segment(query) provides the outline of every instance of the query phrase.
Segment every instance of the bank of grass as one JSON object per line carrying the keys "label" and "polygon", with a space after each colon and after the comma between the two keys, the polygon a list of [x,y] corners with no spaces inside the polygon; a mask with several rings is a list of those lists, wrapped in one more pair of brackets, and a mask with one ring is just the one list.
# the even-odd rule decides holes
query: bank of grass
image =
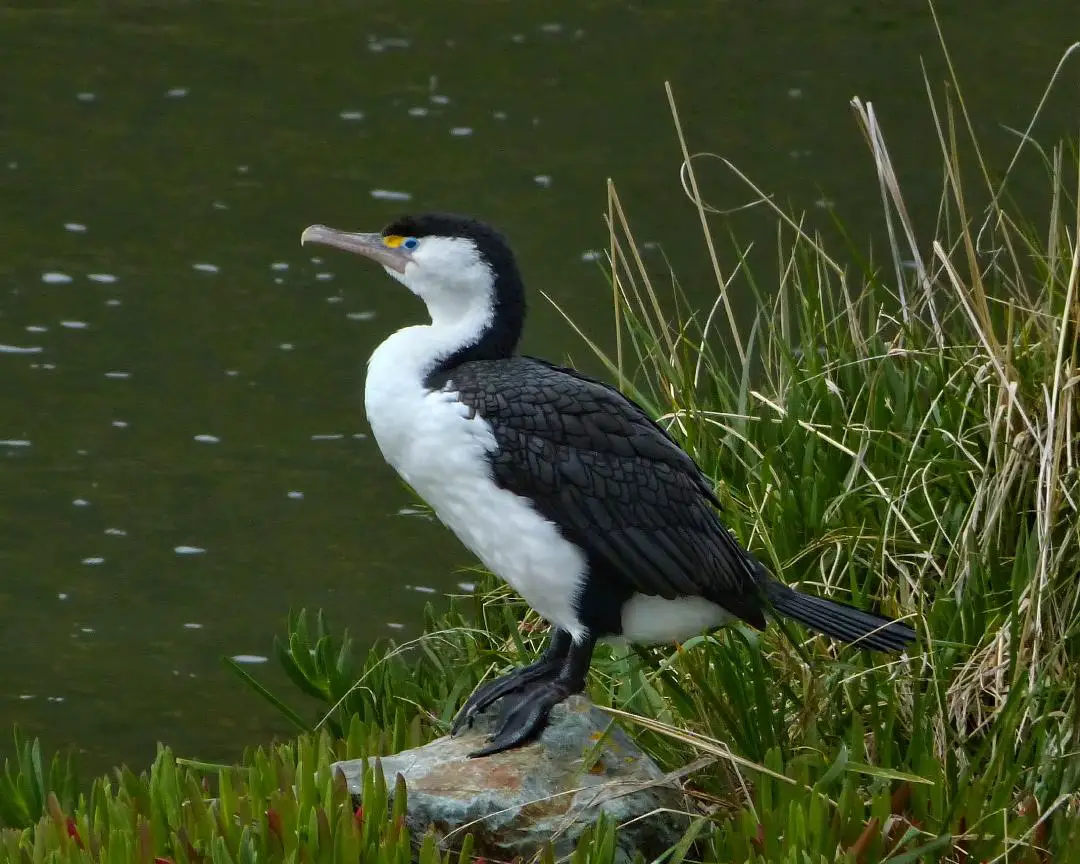
{"label": "bank of grass", "polygon": [[[844,267],[822,238],[776,208],[778,271],[755,281],[743,265],[723,270],[718,262],[744,259],[714,252],[717,239],[702,206],[703,242],[716,270],[718,297],[712,309],[690,309],[678,291],[660,290],[613,189],[609,190],[611,289],[619,340],[607,362],[612,376],[659,416],[716,481],[727,520],[737,535],[790,584],[907,619],[919,633],[919,645],[901,659],[860,652],[798,631],[729,629],[672,646],[597,653],[589,694],[632,732],[665,769],[682,776],[695,819],[668,861],[1080,861],[1080,398],[1080,203],[1076,149],[1025,147],[1045,160],[1045,200],[1031,222],[1008,201],[1007,175],[994,180],[983,163],[960,99],[932,101],[943,160],[943,197],[935,226],[912,225],[871,106],[854,105],[878,172],[891,242],[881,266]],[[545,628],[511,593],[480,573],[481,591],[428,618],[425,636],[406,645],[376,645],[356,671],[325,625],[296,617],[278,653],[299,688],[321,705],[317,732],[309,717],[266,693],[298,726],[297,742],[248,753],[239,767],[216,769],[176,760],[166,749],[142,778],[122,770],[78,798],[60,765],[51,780],[28,744],[0,793],[0,860],[217,861],[335,860],[406,861],[410,847],[397,812],[387,812],[385,788],[372,776],[360,813],[328,770],[330,759],[393,752],[444,733],[457,706],[479,681],[535,655]],[[604,826],[579,849],[576,861],[610,861],[612,826]],[[742,328],[727,306],[734,293],[757,296],[757,315]],[[420,860],[467,861],[474,853],[440,852],[429,837]],[[699,202],[691,170],[685,184]]]}

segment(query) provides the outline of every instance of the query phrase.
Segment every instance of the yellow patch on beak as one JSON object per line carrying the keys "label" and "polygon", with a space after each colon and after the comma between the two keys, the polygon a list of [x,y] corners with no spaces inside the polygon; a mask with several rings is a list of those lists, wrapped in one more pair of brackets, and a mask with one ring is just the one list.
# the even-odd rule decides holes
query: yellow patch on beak
{"label": "yellow patch on beak", "polygon": [[383,245],[390,248],[397,248],[401,246],[405,239],[403,236],[397,235],[387,235],[382,238]]}

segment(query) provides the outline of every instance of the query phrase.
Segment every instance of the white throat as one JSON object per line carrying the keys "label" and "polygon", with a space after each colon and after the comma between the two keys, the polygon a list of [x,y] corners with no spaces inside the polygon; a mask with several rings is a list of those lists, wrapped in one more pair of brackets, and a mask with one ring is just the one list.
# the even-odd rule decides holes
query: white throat
{"label": "white throat", "polygon": [[[491,324],[493,311],[490,306],[477,303],[466,306],[427,301],[431,323],[405,327],[390,336],[377,347],[369,359],[365,391],[365,410],[374,435],[387,461],[404,475],[407,470],[403,464],[411,443],[424,434],[423,423],[417,418],[435,403],[446,400],[427,389],[426,379],[438,365],[458,351],[476,343]],[[457,403],[455,411],[464,407]]]}
{"label": "white throat", "polygon": [[428,305],[431,323],[408,326],[392,334],[375,349],[368,361],[368,387],[372,380],[388,375],[401,385],[406,378],[415,378],[418,384],[441,362],[461,349],[477,343],[492,323],[493,309],[476,306],[463,309],[459,307],[439,308],[437,303]]}

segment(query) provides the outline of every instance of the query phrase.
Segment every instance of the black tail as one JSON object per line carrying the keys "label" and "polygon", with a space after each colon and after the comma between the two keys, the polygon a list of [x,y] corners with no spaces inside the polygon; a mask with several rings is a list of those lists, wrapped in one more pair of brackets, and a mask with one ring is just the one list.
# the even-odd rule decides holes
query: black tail
{"label": "black tail", "polygon": [[777,581],[770,579],[766,588],[766,594],[776,611],[799,622],[816,631],[845,642],[871,649],[893,652],[899,651],[915,640],[916,634],[912,628],[895,620],[862,611],[846,604],[798,592]]}

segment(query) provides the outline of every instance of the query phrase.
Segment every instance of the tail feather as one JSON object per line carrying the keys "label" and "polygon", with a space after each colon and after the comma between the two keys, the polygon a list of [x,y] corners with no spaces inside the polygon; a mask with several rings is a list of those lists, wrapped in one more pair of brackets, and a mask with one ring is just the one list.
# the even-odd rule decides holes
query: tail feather
{"label": "tail feather", "polygon": [[800,593],[776,581],[770,581],[765,592],[776,611],[801,623],[809,628],[828,636],[866,648],[889,652],[899,652],[916,639],[916,634],[912,628],[895,620],[863,611],[849,605],[819,597]]}

